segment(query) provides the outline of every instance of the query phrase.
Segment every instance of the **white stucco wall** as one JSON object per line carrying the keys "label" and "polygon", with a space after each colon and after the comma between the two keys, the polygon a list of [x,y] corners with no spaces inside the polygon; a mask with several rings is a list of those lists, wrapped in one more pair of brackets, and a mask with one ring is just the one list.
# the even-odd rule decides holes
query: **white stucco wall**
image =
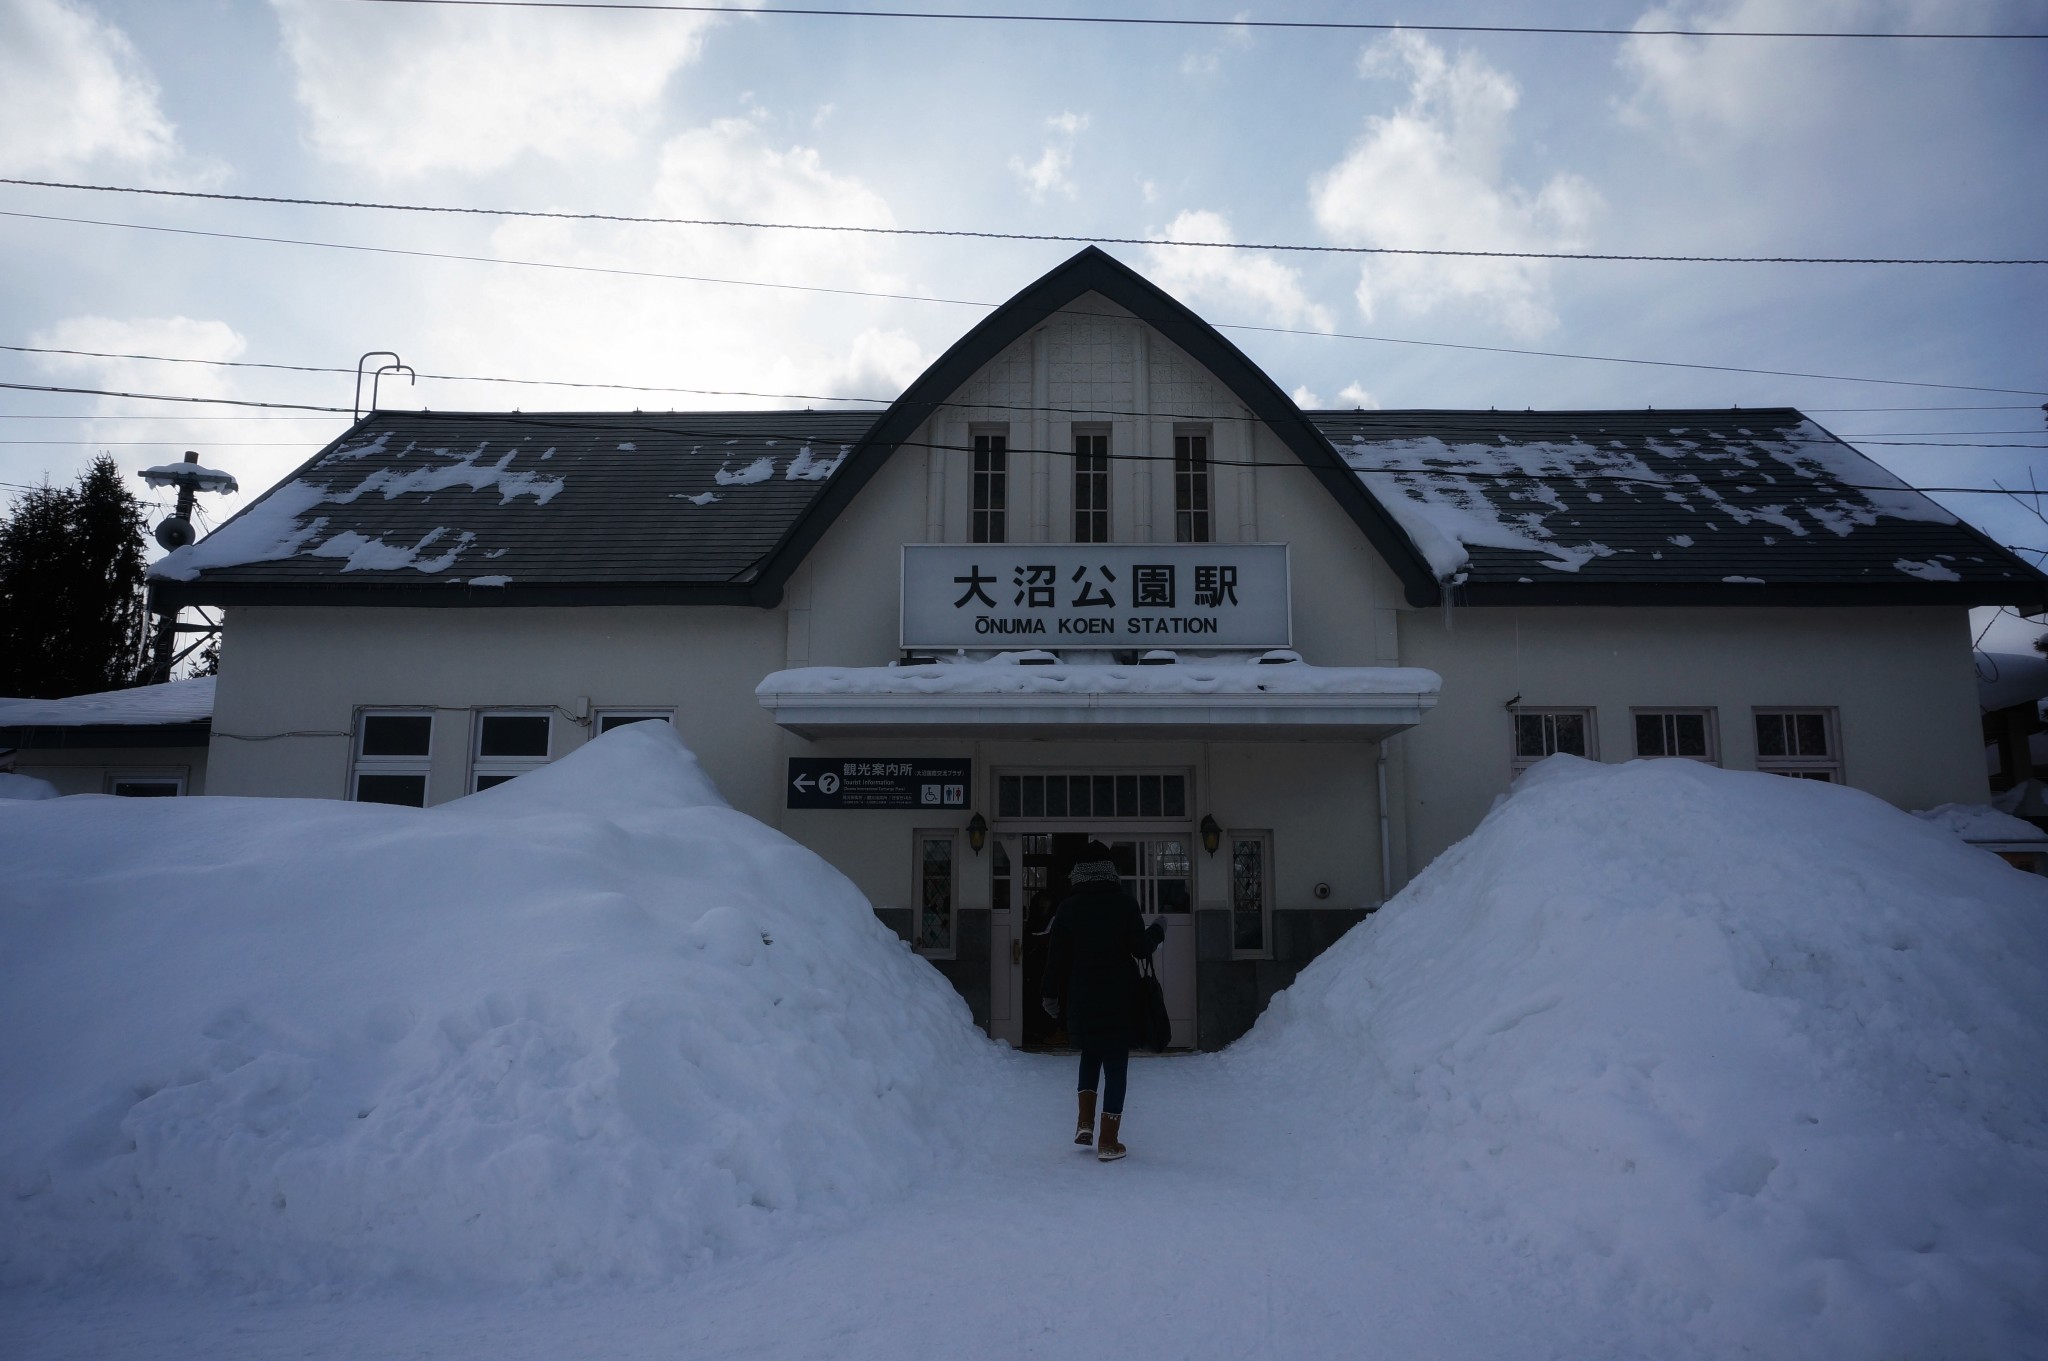
{"label": "white stucco wall", "polygon": [[1596,708],[1598,758],[1612,763],[1634,757],[1634,708],[1710,708],[1716,714],[1721,766],[1755,769],[1754,708],[1822,707],[1836,709],[1844,782],[1908,809],[1988,798],[1966,611],[1959,608],[1750,609],[1673,607],[1657,609],[1494,608],[1404,611],[1400,630],[1404,663],[1437,669],[1446,679],[1438,707],[1420,727],[1403,736],[1410,858],[1418,868],[1472,829],[1509,782],[1513,750],[1509,701],[1519,694],[1523,707]]}

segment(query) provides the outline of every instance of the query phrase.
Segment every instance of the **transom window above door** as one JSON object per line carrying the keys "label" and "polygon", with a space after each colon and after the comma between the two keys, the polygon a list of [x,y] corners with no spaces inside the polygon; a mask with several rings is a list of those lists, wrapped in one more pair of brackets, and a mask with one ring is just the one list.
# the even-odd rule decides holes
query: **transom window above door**
{"label": "transom window above door", "polygon": [[997,776],[997,816],[1004,818],[1091,819],[1185,819],[1189,816],[1186,773],[1099,772],[1073,773],[1001,774]]}

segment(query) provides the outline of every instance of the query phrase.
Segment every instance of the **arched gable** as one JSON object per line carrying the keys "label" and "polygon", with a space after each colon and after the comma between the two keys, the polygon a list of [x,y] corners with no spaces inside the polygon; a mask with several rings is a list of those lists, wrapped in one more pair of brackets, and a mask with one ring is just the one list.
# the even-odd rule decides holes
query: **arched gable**
{"label": "arched gable", "polygon": [[1410,604],[1436,604],[1439,588],[1421,554],[1292,400],[1270,377],[1206,321],[1129,267],[1091,245],[1030,285],[981,321],[921,374],[872,426],[822,492],[797,519],[769,557],[754,588],[764,600],[774,598],[805,557],[889,457],[995,357],[1055,313],[1086,294],[1096,293],[1150,326],[1212,374],[1305,465],[1356,524],[1402,582]]}

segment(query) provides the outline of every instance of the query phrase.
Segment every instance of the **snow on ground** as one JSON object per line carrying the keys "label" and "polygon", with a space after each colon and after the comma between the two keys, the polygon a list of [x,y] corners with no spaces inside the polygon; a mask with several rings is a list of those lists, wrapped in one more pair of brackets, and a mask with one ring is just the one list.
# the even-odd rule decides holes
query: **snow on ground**
{"label": "snow on ground", "polygon": [[561,762],[474,797],[428,811],[314,800],[80,798],[1,805],[0,961],[0,1112],[0,1282],[49,1283],[108,1277],[316,1290],[385,1280],[510,1283],[664,1279],[720,1254],[771,1244],[900,1192],[958,1145],[958,1118],[940,1088],[984,1087],[991,1054],[956,995],[879,924],[857,889],[811,853],[724,805],[666,724],[622,727]]}
{"label": "snow on ground", "polygon": [[[428,814],[326,804],[78,799],[0,808],[0,851],[27,857],[32,897],[7,884],[0,1018],[18,1042],[0,1048],[0,1162],[16,1182],[1,1219],[0,1351],[19,1357],[1108,1357],[2029,1357],[2048,1353],[2048,1089],[2048,885],[1856,791],[1675,761],[1606,766],[1553,757],[1382,911],[1327,952],[1231,1051],[1135,1064],[1123,1163],[1104,1166],[1070,1147],[1070,1061],[1008,1054],[972,1035],[937,975],[861,921],[866,905],[804,852],[716,804],[678,752],[619,747],[630,727],[535,775]],[[94,835],[89,869],[42,844]]]}

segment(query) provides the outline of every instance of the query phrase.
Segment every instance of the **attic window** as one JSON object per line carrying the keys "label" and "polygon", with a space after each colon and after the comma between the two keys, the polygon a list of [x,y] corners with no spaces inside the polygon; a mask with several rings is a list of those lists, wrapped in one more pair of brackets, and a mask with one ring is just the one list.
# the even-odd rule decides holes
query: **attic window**
{"label": "attic window", "polygon": [[1077,432],[1074,436],[1073,485],[1074,543],[1110,543],[1108,432]]}
{"label": "attic window", "polygon": [[1211,542],[1211,486],[1209,456],[1209,438],[1206,432],[1183,432],[1174,437],[1175,542]]}
{"label": "attic window", "polygon": [[1006,543],[1007,467],[1007,434],[1002,432],[976,432],[974,436],[972,487],[971,542],[980,543]]}

